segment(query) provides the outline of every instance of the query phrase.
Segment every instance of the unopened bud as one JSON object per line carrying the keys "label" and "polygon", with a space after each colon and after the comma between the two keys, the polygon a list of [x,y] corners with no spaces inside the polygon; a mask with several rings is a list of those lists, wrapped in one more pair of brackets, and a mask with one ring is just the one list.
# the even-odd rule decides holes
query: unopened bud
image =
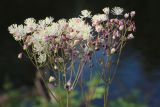
{"label": "unopened bud", "polygon": [[127,13],[123,16],[126,18],[130,17],[129,16],[129,13]]}
{"label": "unopened bud", "polygon": [[71,91],[71,81],[68,81],[65,86],[65,88],[69,91]]}
{"label": "unopened bud", "polygon": [[134,37],[132,33],[128,35],[127,38],[128,39],[133,39]]}
{"label": "unopened bud", "polygon": [[130,15],[132,16],[130,17],[134,17],[136,13],[134,12],[136,11],[131,11]]}
{"label": "unopened bud", "polygon": [[54,69],[57,70],[58,69],[57,65],[54,65]]}
{"label": "unopened bud", "polygon": [[111,54],[114,54],[116,50],[117,49],[113,48],[111,50]]}
{"label": "unopened bud", "polygon": [[18,59],[21,59],[22,57],[22,53],[19,53],[18,55]]}
{"label": "unopened bud", "polygon": [[23,45],[23,49],[26,50],[27,49],[27,45]]}

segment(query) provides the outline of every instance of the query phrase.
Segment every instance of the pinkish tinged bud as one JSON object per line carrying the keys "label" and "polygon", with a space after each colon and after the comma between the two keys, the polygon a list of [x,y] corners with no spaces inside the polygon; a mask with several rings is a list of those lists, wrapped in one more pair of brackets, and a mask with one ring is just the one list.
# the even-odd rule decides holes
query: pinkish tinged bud
{"label": "pinkish tinged bud", "polygon": [[130,17],[134,17],[136,13],[134,12],[136,11],[131,11],[130,15],[132,16]]}
{"label": "pinkish tinged bud", "polygon": [[115,19],[110,19],[111,24],[114,20]]}
{"label": "pinkish tinged bud", "polygon": [[129,16],[129,13],[127,13],[123,16],[126,18],[130,17]]}
{"label": "pinkish tinged bud", "polygon": [[26,50],[27,49],[27,45],[23,45],[23,49]]}
{"label": "pinkish tinged bud", "polygon": [[22,53],[19,53],[18,55],[18,59],[21,59],[22,57]]}
{"label": "pinkish tinged bud", "polygon": [[120,26],[123,25],[123,21],[119,21],[119,24]]}
{"label": "pinkish tinged bud", "polygon": [[112,35],[112,39],[115,39],[117,37],[113,36]]}

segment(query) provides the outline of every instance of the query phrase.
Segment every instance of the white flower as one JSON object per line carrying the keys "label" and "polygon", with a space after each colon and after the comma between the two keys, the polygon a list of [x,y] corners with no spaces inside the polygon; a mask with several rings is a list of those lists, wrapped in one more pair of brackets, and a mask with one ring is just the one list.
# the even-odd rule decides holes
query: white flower
{"label": "white flower", "polygon": [[46,27],[52,24],[52,23],[54,19],[55,18],[49,17],[47,17],[43,20],[39,20],[38,25],[39,23],[38,29],[45,29],[45,27]]}
{"label": "white flower", "polygon": [[132,33],[128,35],[127,38],[128,39],[133,39],[134,37],[134,35]]}
{"label": "white flower", "polygon": [[25,20],[24,23],[28,26],[35,24],[36,20],[33,18],[29,18]]}
{"label": "white flower", "polygon": [[135,11],[131,11],[130,15],[132,16],[130,17],[134,17],[136,13]]}
{"label": "white flower", "polygon": [[46,25],[45,20],[39,20],[38,23],[38,30],[45,29]]}
{"label": "white flower", "polygon": [[44,54],[40,53],[38,58],[38,62],[41,64],[45,62],[46,60],[46,54],[42,53]]}
{"label": "white flower", "polygon": [[66,19],[61,19],[57,21],[59,22],[58,23],[60,27],[61,28],[62,28],[66,27],[67,23]]}
{"label": "white flower", "polygon": [[104,13],[108,15],[110,11],[109,7],[105,7],[103,10]]}
{"label": "white flower", "polygon": [[81,38],[85,40],[88,40],[90,37],[90,33],[92,30],[91,26],[87,24],[85,24],[85,23],[82,19],[78,18],[71,18],[73,19],[69,19],[69,24],[68,22],[69,27],[74,31],[70,32],[69,32],[71,37],[73,38],[74,37]]}
{"label": "white flower", "polygon": [[45,36],[58,36],[59,34],[59,27],[58,23],[52,23],[52,25],[48,27],[46,27],[45,32],[46,33]]}
{"label": "white flower", "polygon": [[26,31],[24,30],[24,26],[22,25],[12,24],[14,25],[9,26],[8,29],[11,34],[13,34],[13,38],[14,37],[16,41],[19,41],[23,39],[26,35]]}
{"label": "white flower", "polygon": [[81,11],[82,16],[79,17],[84,18],[88,18],[86,17],[91,18],[91,12],[87,10],[82,10],[84,11]]}
{"label": "white flower", "polygon": [[66,29],[68,24],[66,20],[67,19],[61,19],[58,21],[59,27],[59,34],[62,34]]}
{"label": "white flower", "polygon": [[112,14],[115,15],[122,15],[123,9],[124,8],[118,7],[114,7],[111,11]]}
{"label": "white flower", "polygon": [[52,23],[54,19],[55,18],[50,17],[46,17],[45,22],[48,26],[49,25],[52,24]]}
{"label": "white flower", "polygon": [[92,22],[94,26],[95,25],[100,22],[102,22],[108,20],[108,16],[105,14],[96,14],[98,15],[94,15],[92,18]]}
{"label": "white flower", "polygon": [[37,27],[36,20],[33,18],[29,18],[24,21],[24,22],[26,25],[24,28],[26,32],[26,33],[30,33],[34,31],[34,29],[35,31]]}

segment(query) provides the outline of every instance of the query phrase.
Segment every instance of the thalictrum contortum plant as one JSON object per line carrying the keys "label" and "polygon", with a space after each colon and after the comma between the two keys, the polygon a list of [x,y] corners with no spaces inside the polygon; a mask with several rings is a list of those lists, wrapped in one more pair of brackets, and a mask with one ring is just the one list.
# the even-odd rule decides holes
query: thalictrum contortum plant
{"label": "thalictrum contortum plant", "polygon": [[[47,17],[43,20],[36,21],[34,18],[29,18],[25,20],[23,25],[14,24],[8,27],[9,31],[13,36],[16,41],[19,41],[25,51],[32,62],[36,67],[39,71],[42,68],[47,68],[52,70],[52,74],[47,82],[53,82],[58,81],[57,84],[65,86],[68,91],[74,89],[80,77],[83,73],[84,66],[88,66],[87,63],[97,51],[103,51],[106,55],[110,55],[114,54],[122,49],[122,47],[126,41],[134,38],[133,33],[136,30],[134,21],[132,20],[135,15],[135,10],[128,13],[124,13],[123,8],[118,7],[114,7],[111,12],[109,7],[103,8],[103,13],[101,14],[92,15],[90,11],[86,10],[81,11],[81,15],[78,17],[72,18],[68,20],[66,19],[61,19],[55,22],[53,17]],[[22,53],[18,54],[18,58],[22,58]]]}

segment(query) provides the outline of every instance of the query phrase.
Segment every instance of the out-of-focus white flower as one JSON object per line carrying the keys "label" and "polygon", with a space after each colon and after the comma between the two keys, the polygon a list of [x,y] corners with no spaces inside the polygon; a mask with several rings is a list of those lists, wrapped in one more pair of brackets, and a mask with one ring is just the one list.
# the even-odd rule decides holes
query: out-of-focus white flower
{"label": "out-of-focus white flower", "polygon": [[24,26],[22,25],[12,24],[14,25],[9,26],[8,29],[11,34],[13,34],[13,38],[14,37],[16,41],[19,41],[23,39],[26,35],[26,31],[24,30]]}
{"label": "out-of-focus white flower", "polygon": [[110,11],[109,7],[105,7],[103,10],[103,12],[107,15],[108,15]]}
{"label": "out-of-focus white flower", "polygon": [[79,17],[84,18],[91,18],[91,11],[86,10],[82,10],[81,13],[82,15]]}
{"label": "out-of-focus white flower", "polygon": [[114,7],[111,11],[112,14],[115,15],[122,15],[123,11],[123,8],[119,7]]}
{"label": "out-of-focus white flower", "polygon": [[10,26],[9,25],[8,29],[11,34],[15,34],[17,32],[18,26],[17,24],[14,24]]}
{"label": "out-of-focus white flower", "polygon": [[60,35],[64,32],[65,32],[66,29],[68,24],[66,20],[67,19],[60,19],[59,21],[58,19],[59,28],[59,32],[58,30],[59,34]]}
{"label": "out-of-focus white flower", "polygon": [[114,54],[116,51],[116,49],[114,48],[111,49],[111,54]]}
{"label": "out-of-focus white flower", "polygon": [[46,54],[44,53],[40,53],[38,58],[38,62],[41,64],[45,62],[46,60]]}
{"label": "out-of-focus white flower", "polygon": [[108,20],[108,16],[105,14],[96,14],[98,15],[94,15],[92,18],[92,21],[93,25],[97,25],[99,22],[103,22],[107,20]]}
{"label": "out-of-focus white flower", "polygon": [[129,16],[129,13],[127,13],[123,16],[126,18],[130,17]]}
{"label": "out-of-focus white flower", "polygon": [[134,17],[136,13],[135,11],[131,11],[130,15],[132,16],[130,17]]}
{"label": "out-of-focus white flower", "polygon": [[21,59],[22,57],[22,53],[19,53],[18,55],[18,59]]}
{"label": "out-of-focus white flower", "polygon": [[36,23],[36,20],[33,18],[27,18],[24,22],[25,24],[29,26]]}
{"label": "out-of-focus white flower", "polygon": [[34,29],[35,31],[37,27],[36,20],[33,18],[29,18],[24,21],[24,22],[26,25],[24,28],[26,32],[26,33],[30,33],[34,31]]}
{"label": "out-of-focus white flower", "polygon": [[50,75],[49,80],[50,83],[55,81],[55,79],[52,75],[51,77]]}
{"label": "out-of-focus white flower", "polygon": [[134,37],[134,35],[132,33],[128,35],[127,38],[128,39],[133,39]]}

